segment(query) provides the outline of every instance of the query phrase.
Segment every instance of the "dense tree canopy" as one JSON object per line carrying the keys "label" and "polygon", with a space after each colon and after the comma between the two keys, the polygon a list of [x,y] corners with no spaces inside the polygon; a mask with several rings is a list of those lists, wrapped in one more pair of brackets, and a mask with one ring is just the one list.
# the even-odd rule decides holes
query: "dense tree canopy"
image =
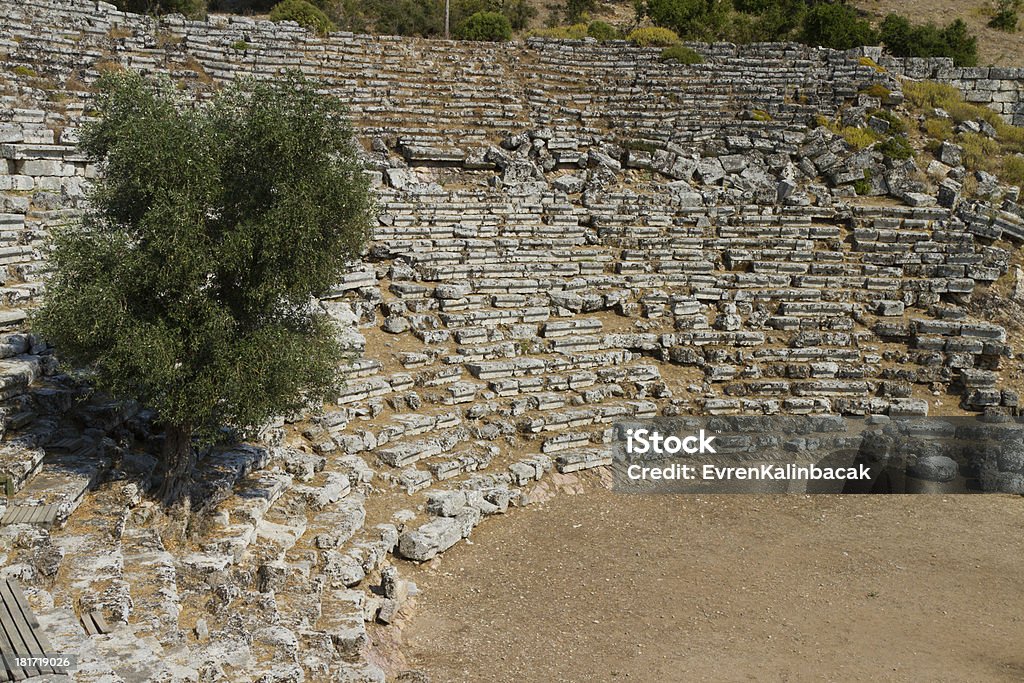
{"label": "dense tree canopy", "polygon": [[223,427],[250,433],[274,415],[290,412],[330,394],[345,354],[332,323],[313,299],[340,281],[346,263],[358,256],[367,240],[372,203],[342,107],[336,100],[318,95],[313,84],[293,74],[275,82],[243,82],[222,91],[207,105],[194,105],[168,82],[152,83],[131,72],[105,77],[98,98],[99,119],[85,129],[80,146],[89,157],[102,162],[103,175],[90,194],[91,209],[79,224],[54,232],[51,247],[52,274],[45,303],[33,326],[54,344],[63,360],[88,372],[98,386],[116,396],[135,399],[152,408],[167,429],[165,494],[176,498],[192,467],[191,436],[212,439]]}

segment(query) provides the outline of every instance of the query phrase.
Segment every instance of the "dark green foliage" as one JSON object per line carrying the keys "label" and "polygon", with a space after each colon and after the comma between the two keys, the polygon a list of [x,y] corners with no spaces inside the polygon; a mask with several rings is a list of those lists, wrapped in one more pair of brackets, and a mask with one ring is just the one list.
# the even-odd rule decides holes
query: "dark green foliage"
{"label": "dark green foliage", "polygon": [[588,36],[602,42],[620,38],[619,32],[614,26],[603,21],[592,21],[589,25],[587,31]]}
{"label": "dark green foliage", "polygon": [[[343,4],[347,7],[343,17],[339,17],[339,23],[351,30],[369,30],[383,34],[428,37],[438,37],[444,34],[444,0],[344,0]],[[464,24],[474,15],[480,13],[498,13],[504,16],[513,30],[525,29],[532,18],[536,16],[536,8],[527,0],[452,0],[450,6],[450,24],[453,30],[453,36],[459,36],[459,27]]]}
{"label": "dark green foliage", "polygon": [[671,29],[684,39],[701,39],[712,40],[722,35],[728,27],[730,18],[730,6],[728,0],[647,0],[642,11],[655,25]]}
{"label": "dark green foliage", "polygon": [[293,21],[321,35],[328,33],[336,28],[323,11],[306,0],[283,0],[272,8],[269,16],[271,20],[276,22],[287,21]]}
{"label": "dark green foliage", "polygon": [[853,182],[853,187],[856,194],[860,196],[867,195],[871,192],[873,175],[870,169],[865,169],[863,173],[863,179],[860,179]]}
{"label": "dark green foliage", "polygon": [[191,18],[199,18],[205,15],[207,8],[207,0],[113,0],[118,9],[129,12],[148,14],[162,14],[179,13]]}
{"label": "dark green foliage", "polygon": [[583,18],[584,14],[588,14],[594,12],[597,6],[596,0],[565,0],[562,11],[564,19],[567,23],[572,24],[580,22]]}
{"label": "dark green foliage", "polygon": [[443,32],[443,6],[434,0],[368,0],[368,12],[372,17],[372,25],[376,33],[394,35],[421,36],[437,36]]}
{"label": "dark green foliage", "polygon": [[508,18],[511,25],[514,30],[522,30],[527,28],[531,20],[536,17],[539,10],[527,0],[505,0],[502,4],[500,11]]}
{"label": "dark green foliage", "polygon": [[330,395],[345,354],[330,318],[311,302],[341,280],[346,263],[357,257],[367,240],[372,209],[368,187],[341,104],[316,93],[316,85],[293,73],[278,81],[242,81],[218,93],[208,105],[195,105],[168,82],[155,84],[126,71],[102,78],[96,103],[101,118],[85,127],[80,148],[90,159],[102,161],[104,174],[90,193],[90,210],[78,225],[54,230],[49,247],[52,272],[45,303],[33,320],[33,329],[53,343],[63,361],[86,371],[98,387],[116,397],[136,399],[153,410],[168,430],[164,462],[176,476],[189,474],[175,463],[186,462],[191,433],[210,441],[226,426],[241,435],[252,433],[274,415],[286,414]]}
{"label": "dark green foliage", "polygon": [[878,37],[867,20],[863,19],[854,8],[843,4],[819,4],[810,8],[804,17],[801,33],[801,41],[807,44],[843,50],[865,45],[872,45],[878,42]]}
{"label": "dark green foliage", "polygon": [[511,24],[506,16],[497,12],[477,12],[469,17],[455,28],[454,37],[463,40],[486,41],[506,41],[511,39],[512,35]]}
{"label": "dark green foliage", "polygon": [[987,25],[992,28],[1008,32],[1016,32],[1018,21],[1018,11],[1021,0],[999,0],[996,8],[996,12],[990,20]]}
{"label": "dark green foliage", "polygon": [[661,54],[661,61],[673,61],[681,64],[685,64],[689,65],[703,63],[704,59],[700,54],[692,49],[682,45],[674,45],[664,49]]}
{"label": "dark green foliage", "polygon": [[889,128],[887,132],[890,134],[904,134],[907,130],[907,126],[905,121],[897,115],[890,111],[883,109],[871,111],[870,116],[882,119],[889,123]]}
{"label": "dark green foliage", "polygon": [[965,23],[958,19],[941,29],[933,24],[913,25],[907,18],[900,15],[890,14],[883,21],[880,27],[881,39],[888,51],[899,57],[951,57],[958,66],[973,66],[977,64],[977,42],[975,37],[971,35]]}
{"label": "dark green foliage", "polygon": [[526,28],[530,20],[536,16],[537,10],[526,0],[451,0],[451,26],[457,26],[473,15],[482,12],[499,13],[506,17],[513,30],[520,30]]}
{"label": "dark green foliage", "polygon": [[895,160],[906,160],[912,158],[914,152],[912,147],[907,139],[902,136],[893,136],[875,146],[875,149],[886,157]]}

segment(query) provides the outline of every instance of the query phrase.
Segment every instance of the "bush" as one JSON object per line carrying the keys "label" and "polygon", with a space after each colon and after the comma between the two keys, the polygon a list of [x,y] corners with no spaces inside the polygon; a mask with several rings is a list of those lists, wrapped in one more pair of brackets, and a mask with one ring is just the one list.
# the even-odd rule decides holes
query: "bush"
{"label": "bush", "polygon": [[899,136],[892,136],[874,148],[885,157],[896,160],[906,160],[913,157],[913,149],[909,142],[905,137]]}
{"label": "bush", "polygon": [[375,31],[382,34],[426,37],[440,35],[443,31],[444,21],[442,4],[431,0],[366,0],[367,13],[373,18],[371,22]]}
{"label": "bush", "polygon": [[633,30],[627,37],[627,40],[639,46],[645,47],[654,46],[667,47],[677,44],[680,40],[678,34],[669,29],[661,27],[644,27]]}
{"label": "bush", "polygon": [[880,27],[881,39],[887,50],[899,57],[951,57],[957,66],[974,66],[977,62],[977,42],[975,37],[971,35],[965,23],[958,19],[941,29],[930,23],[922,25],[912,25],[906,17],[890,13],[883,21]]}
{"label": "bush", "polygon": [[146,14],[164,14],[177,13],[192,18],[200,18],[206,15],[207,7],[207,0],[114,0],[115,6],[122,11]]}
{"label": "bush", "polygon": [[506,41],[512,38],[512,28],[509,20],[505,15],[495,12],[477,12],[458,25],[454,32],[455,37],[462,40],[483,41]]}
{"label": "bush", "polygon": [[991,28],[1008,32],[1015,32],[1017,28],[1018,20],[1017,10],[1020,3],[1019,0],[999,0],[997,5],[996,12],[990,20],[987,25]]}
{"label": "bush", "polygon": [[664,49],[661,54],[661,61],[673,61],[682,64],[699,64],[704,62],[704,57],[694,50],[682,45],[674,45]]}
{"label": "bush", "polygon": [[522,30],[526,28],[531,20],[537,15],[538,11],[528,0],[507,0],[502,4],[501,11],[508,18],[511,25],[514,30]]}
{"label": "bush", "polygon": [[670,29],[682,36],[689,38],[715,39],[721,35],[730,23],[730,5],[728,0],[647,0],[641,6],[642,12],[657,26]]}
{"label": "bush", "polygon": [[592,21],[587,28],[587,36],[603,42],[617,39],[620,36],[618,30],[609,23],[601,21]]}
{"label": "bush", "polygon": [[336,28],[325,13],[306,0],[282,0],[271,9],[270,18],[273,22],[293,21],[321,35],[325,34]]}
{"label": "bush", "polygon": [[889,110],[879,109],[871,112],[870,116],[885,120],[889,125],[888,133],[892,134],[902,134],[907,132],[907,124],[903,119]]}
{"label": "bush", "polygon": [[853,186],[855,193],[859,196],[868,195],[871,191],[872,186],[871,182],[873,175],[869,169],[865,169],[863,173],[863,178],[854,181]]}
{"label": "bush", "polygon": [[855,9],[846,5],[836,4],[820,4],[811,8],[805,16],[800,39],[806,44],[844,50],[859,46],[876,44],[878,40],[878,36],[865,19],[861,18]]}
{"label": "bush", "polygon": [[737,12],[732,15],[727,35],[722,37],[739,43],[784,41],[792,39],[794,32],[801,26],[809,5],[806,0],[734,0],[733,5]]}
{"label": "bush", "polygon": [[573,24],[579,23],[584,19],[584,15],[594,12],[597,8],[597,4],[596,0],[565,0],[564,6],[562,11],[565,19],[568,23]]}

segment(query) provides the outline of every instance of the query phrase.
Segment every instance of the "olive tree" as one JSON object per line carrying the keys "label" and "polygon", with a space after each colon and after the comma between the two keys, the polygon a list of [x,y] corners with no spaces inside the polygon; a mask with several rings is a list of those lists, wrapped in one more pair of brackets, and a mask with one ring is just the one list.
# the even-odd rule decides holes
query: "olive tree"
{"label": "olive tree", "polygon": [[200,105],[166,81],[154,82],[127,71],[101,80],[97,97],[98,118],[83,130],[80,149],[100,164],[101,176],[90,189],[90,208],[78,223],[53,232],[49,252],[52,268],[44,303],[33,320],[34,329],[50,341],[63,361],[82,370],[99,388],[118,398],[135,399],[153,410],[164,431],[162,498],[168,503],[179,502],[187,491],[196,464],[195,447],[227,433],[245,437],[273,416],[295,411],[329,396],[346,356],[335,326],[315,300],[340,281],[346,264],[359,256],[368,237],[373,204],[344,110],[336,99],[317,94],[315,85],[293,72],[276,81],[247,81],[225,88]]}

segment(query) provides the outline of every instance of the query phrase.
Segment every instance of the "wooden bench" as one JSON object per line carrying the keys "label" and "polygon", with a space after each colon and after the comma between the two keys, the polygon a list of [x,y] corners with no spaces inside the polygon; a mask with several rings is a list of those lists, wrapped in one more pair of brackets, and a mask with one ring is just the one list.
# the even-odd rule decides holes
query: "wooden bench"
{"label": "wooden bench", "polygon": [[0,681],[18,681],[49,674],[66,674],[64,667],[39,665],[17,666],[15,659],[25,657],[53,657],[52,649],[36,617],[32,612],[19,585],[13,580],[0,580],[0,658],[2,662],[0,669]]}
{"label": "wooden bench", "polygon": [[54,504],[44,505],[19,505],[15,504],[8,508],[0,521],[0,525],[4,525],[21,523],[26,524],[34,524],[46,527],[51,527],[58,517],[58,506]]}

